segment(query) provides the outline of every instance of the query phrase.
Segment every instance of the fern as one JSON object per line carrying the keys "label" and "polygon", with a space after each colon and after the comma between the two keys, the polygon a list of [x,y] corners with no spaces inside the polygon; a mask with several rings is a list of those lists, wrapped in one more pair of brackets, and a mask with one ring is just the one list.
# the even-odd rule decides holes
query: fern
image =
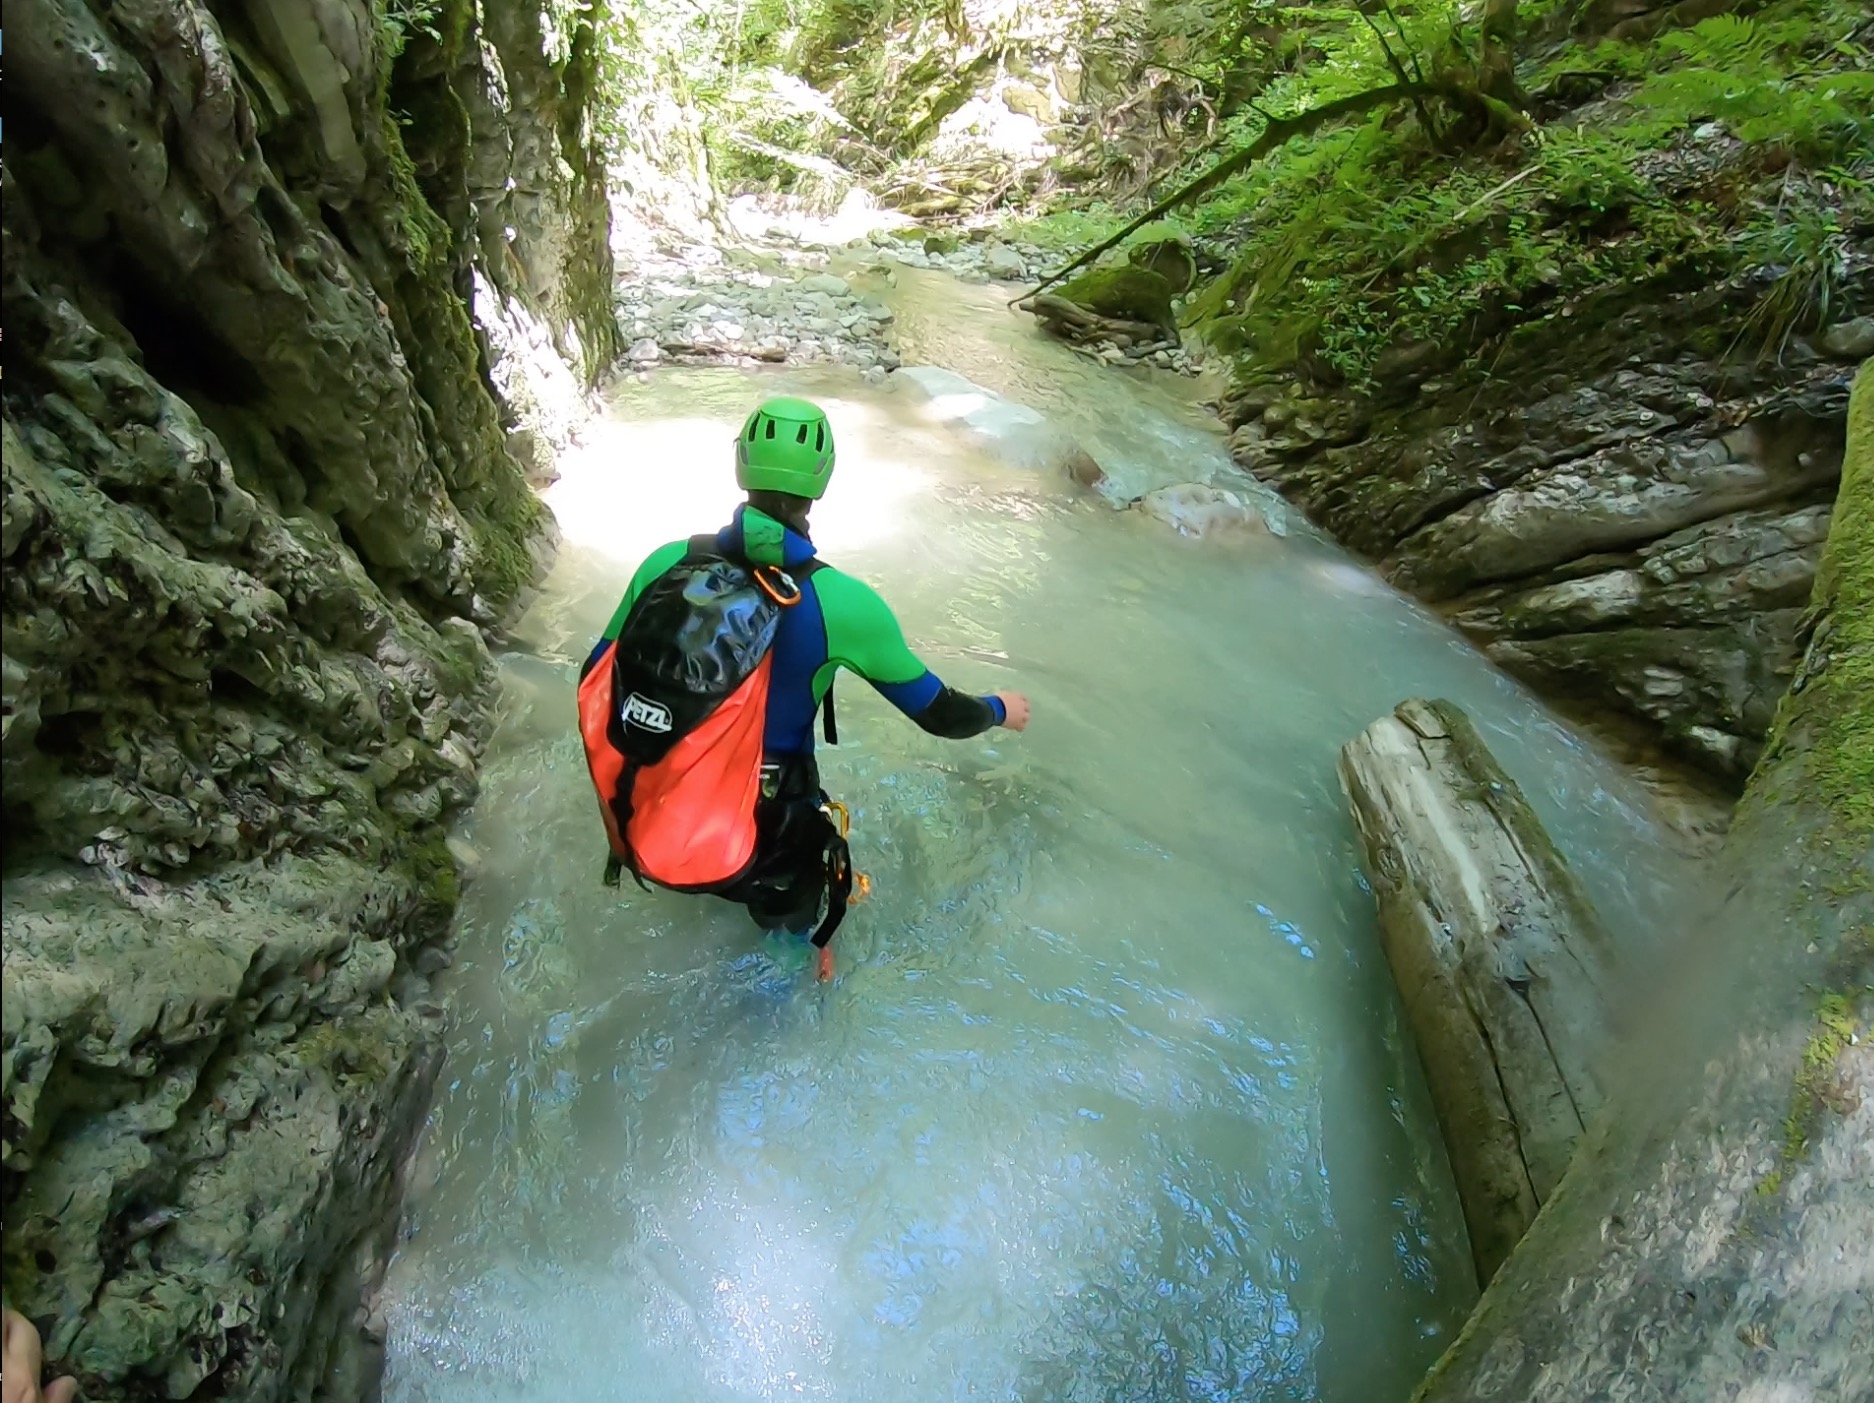
{"label": "fern", "polygon": [[1761,30],[1752,19],[1731,14],[1721,14],[1702,21],[1690,29],[1668,33],[1660,41],[1660,48],[1682,55],[1689,63],[1703,67],[1737,70],[1759,71],[1768,63],[1771,53],[1770,31]]}

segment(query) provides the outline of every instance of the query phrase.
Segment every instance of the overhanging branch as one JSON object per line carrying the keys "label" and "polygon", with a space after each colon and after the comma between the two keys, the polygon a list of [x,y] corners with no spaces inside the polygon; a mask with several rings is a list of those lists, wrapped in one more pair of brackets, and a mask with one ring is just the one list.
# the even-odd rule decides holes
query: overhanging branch
{"label": "overhanging branch", "polygon": [[1055,285],[1080,268],[1085,267],[1142,228],[1180,206],[1195,199],[1294,138],[1306,134],[1335,119],[1364,112],[1392,101],[1421,98],[1433,89],[1420,83],[1402,83],[1342,98],[1291,116],[1272,119],[1252,143],[1218,162],[1125,226],[1117,233],[1073,260],[1021,298],[1011,299],[1011,305]]}

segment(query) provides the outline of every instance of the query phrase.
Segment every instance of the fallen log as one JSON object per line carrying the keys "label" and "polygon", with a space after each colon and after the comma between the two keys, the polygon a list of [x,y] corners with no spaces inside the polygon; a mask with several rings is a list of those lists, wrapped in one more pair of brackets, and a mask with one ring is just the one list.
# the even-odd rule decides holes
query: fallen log
{"label": "fallen log", "polygon": [[1360,832],[1379,911],[1380,938],[1407,1012],[1461,1199],[1480,1286],[1488,1283],[1560,1180],[1586,1123],[1604,1099],[1591,1062],[1608,1039],[1606,937],[1533,812],[1464,714],[1449,702],[1412,700],[1375,723],[1340,752],[1339,772]]}
{"label": "fallen log", "polygon": [[1176,345],[1177,341],[1168,339],[1164,328],[1145,322],[1103,316],[1065,298],[1051,294],[1044,294],[1017,303],[1019,309],[1031,312],[1051,331],[1065,339],[1076,341],[1117,340],[1123,336],[1126,344],[1153,345]]}

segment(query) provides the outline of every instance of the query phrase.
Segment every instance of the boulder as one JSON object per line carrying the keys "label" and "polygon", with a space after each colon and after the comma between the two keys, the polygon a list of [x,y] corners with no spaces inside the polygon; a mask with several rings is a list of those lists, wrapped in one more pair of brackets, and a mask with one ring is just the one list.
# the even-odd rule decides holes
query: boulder
{"label": "boulder", "polygon": [[1044,127],[1053,125],[1057,121],[1058,113],[1051,95],[1025,83],[1009,83],[1003,90],[1003,102],[1009,111],[1029,118]]}
{"label": "boulder", "polygon": [[1096,268],[1080,275],[1059,288],[1054,295],[1102,318],[1139,324],[1159,329],[1175,341],[1177,333],[1176,321],[1171,304],[1174,291],[1169,281],[1158,272],[1128,264]]}
{"label": "boulder", "polygon": [[817,273],[803,279],[795,285],[799,291],[810,294],[817,293],[835,297],[844,297],[850,295],[851,288],[845,279],[830,273]]}
{"label": "boulder", "polygon": [[1182,536],[1202,537],[1229,531],[1262,531],[1265,524],[1259,508],[1241,493],[1200,483],[1182,483],[1154,490],[1140,499],[1137,507],[1147,515],[1170,526]]}
{"label": "boulder", "polygon": [[1012,467],[1035,471],[1058,471],[1084,481],[1090,473],[1096,479],[1103,476],[1076,437],[1035,410],[1009,400],[950,371],[935,367],[922,366],[897,369],[890,378],[898,393],[922,404],[926,418],[951,425],[971,438],[984,453]]}
{"label": "boulder", "polygon": [[1857,362],[1874,355],[1874,316],[1862,316],[1829,327],[1820,338],[1820,347],[1824,353],[1839,360]]}
{"label": "boulder", "polygon": [[1154,240],[1132,246],[1127,253],[1131,265],[1157,274],[1167,282],[1173,295],[1181,295],[1189,290],[1195,282],[1197,270],[1195,254],[1190,241],[1181,237]]}
{"label": "boulder", "polygon": [[993,245],[986,251],[983,261],[984,270],[994,279],[1009,282],[1022,282],[1028,278],[1027,265],[1020,254],[1003,245]]}

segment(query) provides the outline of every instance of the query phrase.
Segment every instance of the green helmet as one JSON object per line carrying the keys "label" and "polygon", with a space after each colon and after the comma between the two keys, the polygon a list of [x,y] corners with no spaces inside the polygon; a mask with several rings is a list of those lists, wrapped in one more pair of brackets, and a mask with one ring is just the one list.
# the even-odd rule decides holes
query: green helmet
{"label": "green helmet", "polygon": [[745,491],[774,491],[817,500],[825,493],[834,468],[835,452],[831,428],[823,410],[805,399],[776,396],[765,401],[748,416],[737,438],[737,484]]}

